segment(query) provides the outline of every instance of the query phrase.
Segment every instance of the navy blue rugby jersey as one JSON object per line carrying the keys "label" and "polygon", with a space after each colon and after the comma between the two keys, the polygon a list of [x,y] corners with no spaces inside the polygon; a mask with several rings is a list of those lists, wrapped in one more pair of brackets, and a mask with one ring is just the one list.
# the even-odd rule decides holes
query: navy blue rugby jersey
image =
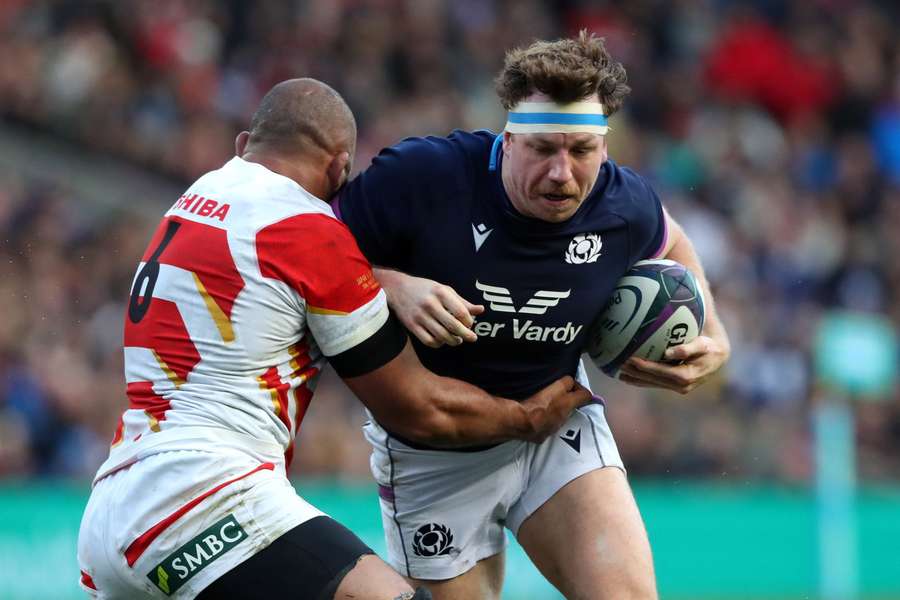
{"label": "navy blue rugby jersey", "polygon": [[345,185],[335,206],[340,218],[349,226],[365,255],[373,264],[392,268],[449,285],[470,302],[486,306],[474,325],[478,342],[432,349],[412,340],[423,364],[435,373],[467,381],[495,395],[522,400],[563,375],[574,375],[589,329],[619,279],[635,261],[655,256],[665,241],[666,229],[660,199],[641,176],[608,160],[604,165],[593,190],[572,218],[563,223],[550,223],[521,215],[513,208],[500,179],[501,148],[490,131],[465,132],[457,130],[447,137],[410,138],[380,152],[369,168]]}

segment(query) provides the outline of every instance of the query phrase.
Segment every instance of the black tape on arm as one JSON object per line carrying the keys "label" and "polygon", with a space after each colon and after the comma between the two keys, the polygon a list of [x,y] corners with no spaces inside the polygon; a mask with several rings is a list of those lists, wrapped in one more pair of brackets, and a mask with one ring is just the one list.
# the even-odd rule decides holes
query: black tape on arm
{"label": "black tape on arm", "polygon": [[330,362],[339,376],[343,378],[354,377],[364,375],[377,369],[386,364],[400,354],[406,344],[407,336],[406,330],[391,312],[386,322],[379,330],[362,342],[343,352],[328,358]]}

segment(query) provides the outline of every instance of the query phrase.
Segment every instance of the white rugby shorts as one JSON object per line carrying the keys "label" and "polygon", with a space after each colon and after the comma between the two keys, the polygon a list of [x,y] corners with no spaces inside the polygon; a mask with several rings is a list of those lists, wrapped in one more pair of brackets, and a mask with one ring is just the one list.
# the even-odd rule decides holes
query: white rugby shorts
{"label": "white rugby shorts", "polygon": [[268,545],[289,530],[323,513],[299,497],[285,475],[283,456],[262,457],[236,452],[178,450],[153,454],[96,482],[82,519],[77,550],[81,574],[81,586],[92,598],[192,598],[217,578]]}
{"label": "white rugby shorts", "polygon": [[516,534],[522,523],[567,483],[590,471],[606,467],[624,467],[606,420],[603,404],[599,400],[576,411],[556,433],[540,444],[512,441],[481,451],[418,450],[398,441],[372,420],[364,426],[365,435],[373,447],[369,465],[378,484],[388,563],[401,574],[418,579],[443,580],[463,574],[481,560],[501,552],[506,546],[504,527]]}

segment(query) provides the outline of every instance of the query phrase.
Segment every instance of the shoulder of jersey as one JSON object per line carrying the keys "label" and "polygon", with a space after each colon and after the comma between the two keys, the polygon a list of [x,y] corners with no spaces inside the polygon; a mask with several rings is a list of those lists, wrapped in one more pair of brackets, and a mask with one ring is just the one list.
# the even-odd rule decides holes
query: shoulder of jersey
{"label": "shoulder of jersey", "polygon": [[334,218],[334,214],[327,203],[309,193],[294,181],[273,172],[261,165],[234,158],[221,168],[204,175],[193,184],[185,194],[197,194],[227,202],[231,205],[231,222],[253,230],[289,217],[302,214],[323,214]]}
{"label": "shoulder of jersey", "polygon": [[611,182],[615,182],[619,186],[625,189],[633,195],[638,195],[645,194],[650,186],[645,177],[632,169],[628,167],[620,166],[611,161],[607,161],[610,166]]}
{"label": "shoulder of jersey", "polygon": [[626,208],[632,205],[645,202],[650,195],[650,186],[644,177],[628,167],[623,167],[610,160],[605,163],[604,167],[607,171],[608,180],[606,185],[604,202],[611,204],[610,208]]}
{"label": "shoulder of jersey", "polygon": [[471,131],[456,129],[449,135],[447,139],[452,141],[469,151],[474,152],[489,152],[498,134],[486,129],[482,129]]}
{"label": "shoulder of jersey", "polygon": [[430,174],[443,171],[453,171],[459,167],[461,163],[469,162],[472,158],[483,159],[486,166],[489,151],[495,135],[486,130],[471,132],[457,129],[445,137],[437,136],[415,137],[406,138],[391,149],[404,157],[404,162],[411,171]]}

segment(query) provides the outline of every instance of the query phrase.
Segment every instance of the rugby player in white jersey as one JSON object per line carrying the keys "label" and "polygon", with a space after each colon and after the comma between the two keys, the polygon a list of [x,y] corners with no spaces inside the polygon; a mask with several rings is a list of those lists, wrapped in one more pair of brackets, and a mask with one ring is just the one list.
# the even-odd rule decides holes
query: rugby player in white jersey
{"label": "rugby player in white jersey", "polygon": [[542,440],[591,396],[570,378],[562,378],[522,403],[493,396],[460,381],[436,376],[422,367],[348,229],[336,219],[325,201],[341,186],[350,170],[356,135],[354,118],[339,95],[320,81],[299,78],[276,85],[264,98],[249,127],[236,140],[237,156],[219,169],[200,177],[165,214],[137,269],[125,320],[124,347],[128,405],[115,432],[108,460],[98,470],[79,533],[78,552],[82,589],[95,598],[275,598],[383,600],[431,597],[426,589],[415,590],[368,549],[356,536],[299,497],[285,475],[296,437],[320,372],[327,360],[377,419],[405,436],[430,445],[451,446],[519,439]]}

